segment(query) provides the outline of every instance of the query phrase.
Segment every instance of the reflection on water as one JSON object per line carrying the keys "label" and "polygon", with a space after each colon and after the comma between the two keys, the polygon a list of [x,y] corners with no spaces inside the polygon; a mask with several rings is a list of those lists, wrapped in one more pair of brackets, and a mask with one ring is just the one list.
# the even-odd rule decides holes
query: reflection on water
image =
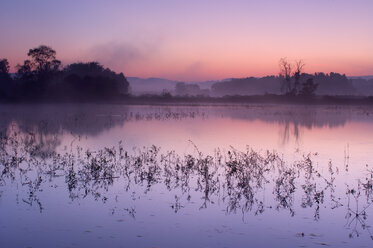
{"label": "reflection on water", "polygon": [[[318,106],[264,105],[255,105],[243,106],[239,105],[223,106],[132,106],[95,104],[67,105],[69,104],[57,105],[0,105],[0,112],[2,116],[1,123],[3,128],[9,125],[12,121],[16,121],[19,125],[25,128],[32,126],[38,126],[41,132],[57,132],[62,128],[80,135],[87,134],[94,135],[106,129],[112,128],[117,125],[123,125],[126,121],[141,120],[159,120],[172,119],[201,118],[214,116],[251,121],[258,120],[271,123],[276,123],[310,128],[317,127],[334,127],[343,126],[346,122],[357,119],[364,120],[371,120],[372,110],[368,107],[334,106],[328,106],[322,107]],[[49,125],[47,131],[43,125]]]}
{"label": "reflection on water", "polygon": [[[0,145],[0,197],[1,219],[0,243],[2,247],[21,247],[80,246],[101,247],[105,244],[115,247],[245,247],[249,246],[262,247],[277,246],[281,247],[329,245],[337,247],[372,246],[371,216],[373,207],[373,171],[367,151],[372,148],[372,144],[365,142],[373,125],[370,109],[351,107],[344,109],[337,107],[248,106],[170,107],[91,105],[76,106],[72,105],[41,105],[37,106],[2,106]],[[323,140],[325,130],[333,134],[328,141]],[[344,149],[337,149],[340,142]],[[336,146],[324,149],[332,143]],[[320,146],[317,151],[313,145]],[[300,140],[306,143],[300,146]]]}

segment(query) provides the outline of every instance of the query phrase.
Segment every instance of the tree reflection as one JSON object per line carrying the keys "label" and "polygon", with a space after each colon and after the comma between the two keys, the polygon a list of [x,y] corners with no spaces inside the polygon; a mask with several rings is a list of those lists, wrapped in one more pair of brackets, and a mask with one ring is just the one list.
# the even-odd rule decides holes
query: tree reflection
{"label": "tree reflection", "polygon": [[41,143],[51,142],[50,151],[57,144],[64,133],[70,134],[78,140],[87,136],[93,136],[118,126],[124,126],[127,122],[142,121],[159,121],[178,120],[216,118],[229,118],[252,122],[258,120],[267,123],[274,123],[280,126],[279,140],[284,144],[293,138],[297,141],[301,138],[302,130],[327,127],[333,128],[343,126],[351,120],[371,120],[370,110],[359,107],[347,106],[343,108],[336,106],[293,106],[289,105],[277,106],[270,105],[234,106],[176,106],[135,106],[92,104],[83,104],[79,105],[69,104],[62,105],[54,104],[32,105],[1,105],[0,132],[6,132],[9,127],[15,126],[19,131],[35,133],[35,138]]}

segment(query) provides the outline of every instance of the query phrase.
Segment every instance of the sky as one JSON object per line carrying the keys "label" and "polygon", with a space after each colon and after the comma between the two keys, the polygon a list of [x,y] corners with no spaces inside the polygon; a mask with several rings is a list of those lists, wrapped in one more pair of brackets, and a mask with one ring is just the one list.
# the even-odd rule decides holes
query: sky
{"label": "sky", "polygon": [[285,57],[290,61],[301,59],[306,63],[305,71],[309,73],[320,72],[335,72],[344,73],[350,76],[373,75],[373,0],[196,0],[63,0],[1,0],[0,9],[0,58],[7,58],[13,67],[27,58],[27,51],[42,44],[50,46],[57,51],[57,56],[65,65],[75,62],[97,61],[117,72],[123,72],[126,76],[149,77],[157,77],[185,81],[197,81],[254,76],[277,75],[279,71],[279,60]]}

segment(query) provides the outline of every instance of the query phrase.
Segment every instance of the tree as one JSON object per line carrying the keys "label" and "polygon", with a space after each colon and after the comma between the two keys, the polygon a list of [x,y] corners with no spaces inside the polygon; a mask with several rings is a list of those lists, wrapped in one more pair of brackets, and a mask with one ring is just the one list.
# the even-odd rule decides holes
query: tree
{"label": "tree", "polygon": [[6,99],[10,97],[11,97],[13,88],[14,87],[13,80],[10,75],[9,72],[10,66],[9,68],[9,63],[7,59],[0,59],[0,99],[4,98]]}
{"label": "tree", "polygon": [[57,60],[56,57],[56,51],[49,47],[44,45],[40,45],[39,47],[32,49],[30,49],[27,55],[31,57],[32,58],[32,62],[33,64],[36,68],[37,73],[41,74],[50,72],[54,72],[58,71],[61,64],[61,61]]}
{"label": "tree", "polygon": [[299,95],[306,96],[312,96],[314,95],[316,90],[318,86],[318,84],[314,83],[314,82],[313,78],[310,78],[306,80],[307,81],[303,83],[302,88],[299,93]]}
{"label": "tree", "polygon": [[[69,65],[64,68],[65,73],[72,74],[72,73],[76,74],[80,76],[86,76],[88,75],[93,76],[102,75],[102,74],[105,70],[105,68],[99,63],[95,61],[91,62],[83,63],[74,63]],[[110,72],[109,72],[105,74],[110,74]]]}
{"label": "tree", "polygon": [[10,69],[8,60],[6,59],[0,59],[0,74],[9,74],[9,69]]}
{"label": "tree", "polygon": [[297,60],[299,61],[295,61],[295,70],[293,75],[294,77],[294,88],[293,90],[295,94],[297,94],[299,90],[300,84],[300,79],[303,68],[305,65],[303,61],[301,60]]}
{"label": "tree", "polygon": [[31,61],[29,60],[25,60],[23,63],[23,65],[18,64],[16,67],[17,71],[17,78],[24,81],[29,81],[33,79],[34,78],[33,65]]}
{"label": "tree", "polygon": [[86,63],[76,63],[66,66],[61,74],[63,77],[63,83],[60,87],[60,92],[65,92],[73,98],[79,98],[80,100],[103,99],[107,99],[124,95],[128,93],[129,84],[125,76],[121,73],[118,74],[103,66],[97,62],[90,62]]}
{"label": "tree", "polygon": [[[293,65],[289,62],[288,62],[286,58],[281,58],[279,63],[280,69],[280,75],[283,79],[282,91],[286,90],[285,91],[285,94],[295,96],[299,94],[300,81],[302,72],[305,65],[305,63],[301,60],[295,61],[295,64]],[[293,78],[294,79],[294,83],[292,83]]]}
{"label": "tree", "polygon": [[285,94],[292,94],[291,77],[292,69],[292,65],[288,62],[286,58],[281,58],[279,62],[280,72],[280,76],[283,77],[283,83],[281,89],[283,92],[285,89]]}

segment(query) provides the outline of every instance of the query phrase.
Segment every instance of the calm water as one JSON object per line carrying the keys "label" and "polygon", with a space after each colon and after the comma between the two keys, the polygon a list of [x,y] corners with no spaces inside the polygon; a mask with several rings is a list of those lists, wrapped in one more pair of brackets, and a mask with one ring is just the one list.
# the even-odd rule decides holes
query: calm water
{"label": "calm water", "polygon": [[372,247],[373,243],[373,156],[373,107],[262,105],[234,106],[133,106],[109,105],[0,105],[0,247],[323,247]]}

